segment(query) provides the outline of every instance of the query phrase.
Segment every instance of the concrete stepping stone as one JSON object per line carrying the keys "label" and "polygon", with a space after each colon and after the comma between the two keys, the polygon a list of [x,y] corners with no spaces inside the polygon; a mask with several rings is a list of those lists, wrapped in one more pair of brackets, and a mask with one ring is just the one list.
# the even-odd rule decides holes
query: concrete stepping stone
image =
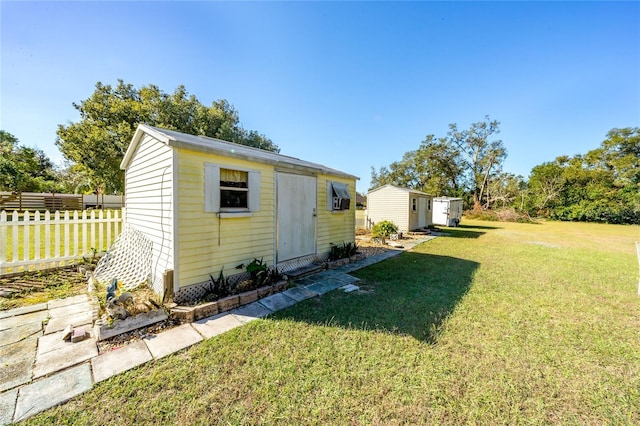
{"label": "concrete stepping stone", "polygon": [[0,311],[0,319],[5,318],[21,315],[34,312],[46,310],[47,308],[47,303],[41,303],[34,305],[26,306],[5,311]]}
{"label": "concrete stepping stone", "polygon": [[58,299],[52,300],[48,302],[48,309],[52,310],[58,308],[90,301],[89,296],[85,294],[79,295],[62,299]]}
{"label": "concrete stepping stone", "polygon": [[0,365],[2,373],[0,376],[0,392],[29,382],[32,378],[32,369],[36,354],[37,338],[33,337],[0,348],[0,359],[2,360]]}
{"label": "concrete stepping stone", "polygon": [[316,282],[317,281],[313,279],[313,276],[309,277],[306,277],[293,280],[295,281],[293,282],[299,286],[306,286],[312,284]]}
{"label": "concrete stepping stone", "polygon": [[97,345],[95,339],[88,339],[78,343],[62,342],[67,344],[59,348],[46,352],[37,354],[33,375],[35,379],[51,373],[62,370],[68,367],[79,364],[92,358],[98,355]]}
{"label": "concrete stepping stone", "polygon": [[317,274],[310,278],[316,283],[320,281],[323,281],[328,279],[333,278],[336,276],[343,275],[343,272],[339,271],[335,269],[331,269]]}
{"label": "concrete stepping stone", "polygon": [[237,320],[244,324],[251,321],[261,318],[263,318],[272,313],[273,312],[262,305],[261,306],[258,302],[254,302],[231,311],[230,314],[234,316]]}
{"label": "concrete stepping stone", "polygon": [[153,357],[157,359],[178,351],[199,342],[203,340],[202,336],[192,328],[190,324],[186,324],[164,331],[159,334],[145,338],[144,341],[146,344]]}
{"label": "concrete stepping stone", "polygon": [[346,285],[347,284],[352,284],[360,281],[360,279],[347,274],[343,274],[339,276],[336,276],[332,279],[335,279],[341,282]]}
{"label": "concrete stepping stone", "polygon": [[22,387],[19,391],[15,410],[14,421],[17,422],[45,410],[64,402],[92,388],[92,378],[89,364],[85,363]]}
{"label": "concrete stepping stone", "polygon": [[303,286],[297,286],[299,287],[294,287],[287,290],[283,292],[284,295],[298,302],[317,296],[319,294]]}
{"label": "concrete stepping stone", "polygon": [[32,337],[36,338],[43,335],[42,329],[42,325],[39,323],[35,323],[31,322],[17,327],[1,331],[0,332],[0,347],[12,344],[25,339]]}
{"label": "concrete stepping stone", "polygon": [[153,357],[144,341],[136,341],[123,347],[106,352],[91,360],[93,375],[95,383],[102,381],[120,373],[145,363],[153,359]]}
{"label": "concrete stepping stone", "polygon": [[[72,347],[77,344],[72,343],[68,340],[63,340],[62,337],[64,332],[60,331],[52,334],[45,335],[39,338],[38,342],[38,346],[37,355],[39,356],[53,351]],[[89,326],[79,327],[79,328],[91,332]]]}
{"label": "concrete stepping stone", "polygon": [[191,323],[191,326],[202,336],[207,339],[223,333],[240,326],[244,323],[237,318],[229,313],[223,313],[221,314],[206,318]]}
{"label": "concrete stepping stone", "polygon": [[359,261],[356,263],[351,263],[340,268],[339,268],[341,272],[346,273],[348,273],[347,274],[359,269],[363,267],[362,266]]}
{"label": "concrete stepping stone", "polygon": [[44,311],[38,311],[10,317],[0,319],[0,331],[9,329],[17,327],[23,325],[27,323],[35,323],[41,326],[42,322],[49,318],[48,313],[45,309]]}
{"label": "concrete stepping stone", "polygon": [[0,425],[7,425],[11,423],[13,419],[18,392],[17,388],[9,391],[0,394]]}
{"label": "concrete stepping stone", "polygon": [[321,295],[334,290],[341,287],[345,285],[345,283],[333,278],[329,278],[312,285],[308,286],[307,288]]}
{"label": "concrete stepping stone", "polygon": [[258,302],[265,307],[273,312],[287,308],[296,304],[296,300],[286,296],[282,293],[278,293],[262,299]]}
{"label": "concrete stepping stone", "polygon": [[91,325],[93,322],[93,312],[89,311],[85,312],[81,312],[76,314],[59,317],[50,319],[47,324],[44,331],[45,335],[57,332],[65,329],[69,324],[73,327],[77,327]]}
{"label": "concrete stepping stone", "polygon": [[56,318],[74,315],[87,312],[92,312],[92,305],[88,302],[84,302],[82,303],[74,304],[60,307],[53,309],[49,309],[49,316],[52,318]]}
{"label": "concrete stepping stone", "polygon": [[341,288],[341,290],[346,293],[350,293],[359,290],[359,287],[355,285],[351,284],[349,284]]}

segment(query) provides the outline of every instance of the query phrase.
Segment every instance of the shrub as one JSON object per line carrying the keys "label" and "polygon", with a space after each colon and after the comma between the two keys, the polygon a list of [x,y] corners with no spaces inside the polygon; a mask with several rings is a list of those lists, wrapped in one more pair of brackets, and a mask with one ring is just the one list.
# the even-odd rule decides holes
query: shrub
{"label": "shrub", "polygon": [[387,238],[392,234],[397,233],[398,228],[393,222],[386,220],[376,223],[372,228],[372,238],[382,239],[383,241]]}
{"label": "shrub", "polygon": [[247,267],[246,270],[250,273],[252,281],[253,281],[256,287],[260,287],[264,285],[268,278],[268,273],[269,269],[265,262],[264,264],[262,257],[259,261],[256,257]]}
{"label": "shrub", "polygon": [[208,288],[206,289],[205,300],[217,300],[225,297],[233,293],[235,287],[228,278],[223,275],[223,267],[219,274],[218,279],[215,279],[210,273],[210,282]]}
{"label": "shrub", "polygon": [[345,242],[340,245],[335,244],[331,243],[331,246],[329,254],[329,261],[332,261],[353,256],[357,253],[358,248],[357,243]]}

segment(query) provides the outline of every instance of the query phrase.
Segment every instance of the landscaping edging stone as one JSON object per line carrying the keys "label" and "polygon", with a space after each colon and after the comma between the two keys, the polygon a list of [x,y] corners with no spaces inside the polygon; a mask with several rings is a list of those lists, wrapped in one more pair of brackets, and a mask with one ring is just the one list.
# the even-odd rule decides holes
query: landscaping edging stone
{"label": "landscaping edging stone", "polygon": [[171,318],[185,322],[192,322],[218,314],[233,310],[239,307],[250,304],[266,297],[285,290],[288,288],[288,283],[285,279],[272,285],[230,296],[212,302],[208,302],[194,306],[187,306],[179,305],[170,309],[170,314]]}
{"label": "landscaping edging stone", "polygon": [[115,321],[112,325],[105,324],[101,324],[101,321],[96,321],[94,325],[94,335],[97,341],[105,340],[111,337],[153,324],[167,319],[168,317],[166,310],[162,308],[150,312],[138,314],[138,315]]}
{"label": "landscaping edging stone", "polygon": [[327,269],[331,269],[339,267],[355,262],[366,259],[366,255],[363,253],[357,253],[356,255],[344,258],[331,261],[326,261]]}

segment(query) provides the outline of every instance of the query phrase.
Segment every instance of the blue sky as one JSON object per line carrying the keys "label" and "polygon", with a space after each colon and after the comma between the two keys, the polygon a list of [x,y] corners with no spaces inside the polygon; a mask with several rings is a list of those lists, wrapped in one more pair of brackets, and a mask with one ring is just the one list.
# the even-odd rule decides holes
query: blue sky
{"label": "blue sky", "polygon": [[400,159],[405,152],[417,148],[427,134],[445,135],[451,122],[463,129],[487,115],[501,122],[499,137],[509,151],[504,170],[527,177],[532,167],[561,155],[575,155],[597,147],[613,127],[640,126],[640,2],[104,2],[1,2],[0,7],[0,128],[17,136],[23,145],[41,148],[56,162],[64,160],[54,144],[57,125],[80,120],[72,104],[90,97],[96,82],[115,85],[119,78],[138,87],[153,83],[169,94],[181,83],[205,105],[224,97],[238,109],[243,127],[263,133],[279,145],[282,153],[317,162],[360,176],[358,191],[367,192],[371,170]]}

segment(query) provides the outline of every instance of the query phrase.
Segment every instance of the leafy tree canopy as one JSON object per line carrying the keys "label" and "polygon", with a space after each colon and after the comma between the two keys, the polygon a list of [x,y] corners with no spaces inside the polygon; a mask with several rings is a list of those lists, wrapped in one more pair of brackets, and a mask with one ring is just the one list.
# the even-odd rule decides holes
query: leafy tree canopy
{"label": "leafy tree canopy", "polygon": [[491,121],[489,116],[485,116],[485,121],[472,123],[468,130],[459,130],[455,123],[449,125],[449,130],[446,140],[449,145],[457,147],[461,155],[461,160],[466,172],[468,185],[473,195],[474,210],[481,210],[483,198],[486,197],[491,174],[501,172],[502,164],[507,156],[507,152],[501,140],[490,140],[494,134],[500,133],[499,122],[495,120]]}
{"label": "leafy tree canopy", "polygon": [[413,189],[436,195],[460,195],[460,178],[462,171],[458,150],[449,146],[444,139],[437,140],[433,135],[427,135],[417,150],[404,153],[402,160],[391,163],[388,167],[384,166],[377,171],[372,168],[371,179],[372,189],[383,185],[390,184]]}
{"label": "leafy tree canopy", "polygon": [[56,182],[56,172],[51,161],[42,150],[35,148],[31,148],[19,145],[19,141],[14,135],[0,129],[0,191],[9,191],[16,192],[20,191],[29,192],[56,192],[59,188]]}
{"label": "leafy tree canopy", "polygon": [[544,163],[533,168],[529,180],[530,204],[529,209],[535,214],[563,220],[635,224],[640,224],[640,128],[612,129],[599,147],[584,154],[571,157],[563,156],[558,158],[553,162]]}
{"label": "leafy tree canopy", "polygon": [[[490,120],[487,115],[484,121],[473,123],[468,130],[459,130],[455,123],[449,125],[449,131],[446,137],[436,139],[434,135],[428,135],[417,150],[405,153],[402,159],[378,170],[372,169],[371,182],[373,188],[386,184],[392,184],[419,190],[436,195],[463,196],[465,188],[473,195],[474,208],[480,209],[483,205],[488,206],[498,199],[492,200],[488,195],[490,178],[500,175],[502,166],[507,154],[501,140],[490,140],[493,135],[499,133],[499,122]],[[503,181],[511,186],[518,185],[513,176]],[[515,198],[503,191],[499,195],[500,200]]]}
{"label": "leafy tree canopy", "polygon": [[182,85],[176,88],[172,94],[167,94],[154,85],[144,86],[138,89],[119,80],[116,87],[98,82],[92,95],[88,99],[72,105],[80,112],[80,121],[58,126],[56,144],[64,156],[74,167],[75,172],[81,174],[85,182],[89,182],[95,191],[107,193],[122,193],[124,189],[124,176],[119,165],[138,125],[142,123],[196,135],[204,135],[263,149],[279,152],[278,147],[267,137],[255,131],[245,130],[240,124],[238,112],[224,99],[215,101],[208,107],[202,104],[194,95],[190,95]]}

